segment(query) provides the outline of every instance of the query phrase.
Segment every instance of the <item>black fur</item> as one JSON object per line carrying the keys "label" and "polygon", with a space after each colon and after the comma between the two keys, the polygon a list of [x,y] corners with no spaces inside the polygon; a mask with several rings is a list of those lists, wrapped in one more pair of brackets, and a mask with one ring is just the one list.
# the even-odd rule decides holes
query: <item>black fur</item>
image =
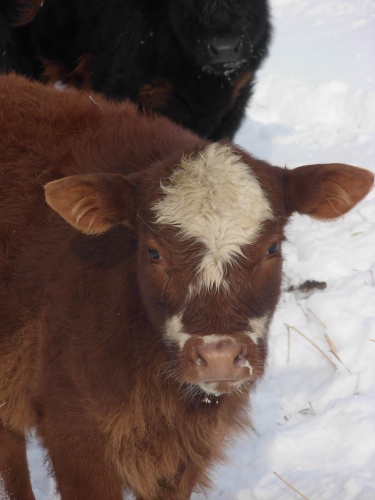
{"label": "black fur", "polygon": [[268,0],[47,0],[33,22],[28,26],[31,43],[36,56],[43,62],[44,70],[38,68],[33,75],[37,78],[57,79],[79,86],[90,87],[114,99],[130,98],[144,108],[158,112],[210,139],[232,138],[239,127],[252,91],[255,73],[267,54],[271,32]]}
{"label": "black fur", "polygon": [[30,41],[30,28],[29,23],[34,19],[37,12],[40,7],[42,0],[0,0],[0,73],[7,73],[11,71],[18,71],[30,76],[38,75],[42,70],[41,66],[38,62],[35,51]]}

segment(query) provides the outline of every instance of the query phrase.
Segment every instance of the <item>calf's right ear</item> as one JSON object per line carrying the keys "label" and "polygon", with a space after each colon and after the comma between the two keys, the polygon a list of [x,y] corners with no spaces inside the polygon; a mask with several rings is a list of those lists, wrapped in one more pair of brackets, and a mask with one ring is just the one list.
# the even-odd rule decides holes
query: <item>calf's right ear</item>
{"label": "calf's right ear", "polygon": [[47,183],[44,187],[46,201],[50,207],[75,228],[86,234],[101,234],[117,224],[122,223],[130,227],[134,227],[136,216],[134,186],[127,177],[115,174],[86,174],[71,176]]}

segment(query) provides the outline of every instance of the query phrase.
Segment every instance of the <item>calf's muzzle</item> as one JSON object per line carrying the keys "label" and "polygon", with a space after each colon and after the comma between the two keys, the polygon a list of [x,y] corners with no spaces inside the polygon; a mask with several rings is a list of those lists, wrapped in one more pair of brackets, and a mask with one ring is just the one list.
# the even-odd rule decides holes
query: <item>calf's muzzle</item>
{"label": "calf's muzzle", "polygon": [[194,360],[196,367],[197,382],[209,383],[212,382],[239,382],[250,378],[252,370],[252,368],[248,361],[246,360],[244,346],[236,341],[228,340],[221,340],[213,342],[204,342],[198,345],[193,352]]}

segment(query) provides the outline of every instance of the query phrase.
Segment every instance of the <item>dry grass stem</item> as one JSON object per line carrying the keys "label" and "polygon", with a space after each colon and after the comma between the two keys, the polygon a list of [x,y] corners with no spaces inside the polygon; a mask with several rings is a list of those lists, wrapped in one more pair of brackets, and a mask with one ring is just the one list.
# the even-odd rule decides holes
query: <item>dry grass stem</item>
{"label": "dry grass stem", "polygon": [[331,339],[328,335],[329,334],[325,333],[325,338],[329,347],[330,351],[331,352],[336,354],[336,347]]}
{"label": "dry grass stem", "polygon": [[309,400],[309,405],[312,413],[315,417],[316,415],[316,414],[312,405],[310,401]]}
{"label": "dry grass stem", "polygon": [[0,408],[4,406],[6,403],[6,401],[2,400],[0,402]]}
{"label": "dry grass stem", "polygon": [[288,334],[288,338],[287,355],[287,363],[289,363],[290,359],[290,339],[291,341],[290,329],[288,325],[286,325],[287,327]]}
{"label": "dry grass stem", "polygon": [[373,339],[368,339],[372,342],[375,342],[375,340]]}
{"label": "dry grass stem", "polygon": [[308,497],[307,497],[300,492],[295,488],[287,481],[274,471],[274,473],[279,479],[296,493],[306,500],[309,500]]}
{"label": "dry grass stem", "polygon": [[331,353],[346,369],[350,374],[352,374],[351,370],[347,367],[338,355],[336,351],[336,349],[332,341],[328,335],[329,334],[325,333],[325,338],[329,347]]}
{"label": "dry grass stem", "polygon": [[294,326],[285,324],[285,326],[290,328],[299,334],[315,347],[332,365],[335,368],[333,369],[337,369],[337,367],[336,365],[322,349],[318,346],[309,338],[306,335],[296,328]]}
{"label": "dry grass stem", "polygon": [[308,307],[307,308],[308,310],[312,315],[323,327],[324,328],[326,329],[327,327],[325,323],[319,318],[313,310]]}

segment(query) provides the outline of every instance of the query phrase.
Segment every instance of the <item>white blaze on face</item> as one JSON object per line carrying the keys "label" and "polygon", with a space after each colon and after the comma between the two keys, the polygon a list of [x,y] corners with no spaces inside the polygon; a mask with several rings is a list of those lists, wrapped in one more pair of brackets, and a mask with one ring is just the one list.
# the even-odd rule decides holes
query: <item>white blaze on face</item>
{"label": "white blaze on face", "polygon": [[255,241],[264,221],[273,218],[271,207],[258,181],[252,171],[230,147],[217,144],[212,144],[195,157],[182,158],[171,177],[168,184],[160,186],[165,196],[152,207],[156,214],[156,223],[180,227],[182,237],[192,238],[204,245],[204,250],[197,270],[198,280],[198,289],[203,288],[210,289],[228,285],[224,280],[225,267],[241,255],[243,246]]}
{"label": "white blaze on face", "polygon": [[182,313],[173,316],[166,321],[165,328],[165,333],[166,341],[170,344],[177,344],[180,350],[182,350],[185,344],[191,337],[191,335],[183,332],[182,319]]}
{"label": "white blaze on face", "polygon": [[266,314],[265,316],[259,317],[249,319],[249,329],[246,333],[255,344],[257,344],[259,340],[264,339],[266,335],[268,330],[268,326],[270,319],[270,315]]}
{"label": "white blaze on face", "polygon": [[[196,335],[192,336],[191,334],[184,332],[183,328],[182,319],[183,313],[173,316],[166,321],[165,326],[165,339],[168,344],[177,345],[181,351],[189,339],[192,337],[202,339],[204,344],[217,343],[223,340],[227,341],[230,340],[235,340],[230,335],[212,334],[204,336]],[[244,333],[256,344],[260,340],[265,338],[268,330],[268,326],[271,318],[271,314],[265,314],[264,316],[252,318],[248,320],[249,329]]]}
{"label": "white blaze on face", "polygon": [[227,335],[213,334],[205,336],[193,335],[184,332],[183,329],[182,319],[183,313],[181,313],[173,316],[166,321],[165,328],[165,337],[168,344],[178,345],[179,349],[182,350],[189,339],[194,337],[195,338],[202,340],[204,344],[215,343],[224,340],[231,340],[231,337]]}

